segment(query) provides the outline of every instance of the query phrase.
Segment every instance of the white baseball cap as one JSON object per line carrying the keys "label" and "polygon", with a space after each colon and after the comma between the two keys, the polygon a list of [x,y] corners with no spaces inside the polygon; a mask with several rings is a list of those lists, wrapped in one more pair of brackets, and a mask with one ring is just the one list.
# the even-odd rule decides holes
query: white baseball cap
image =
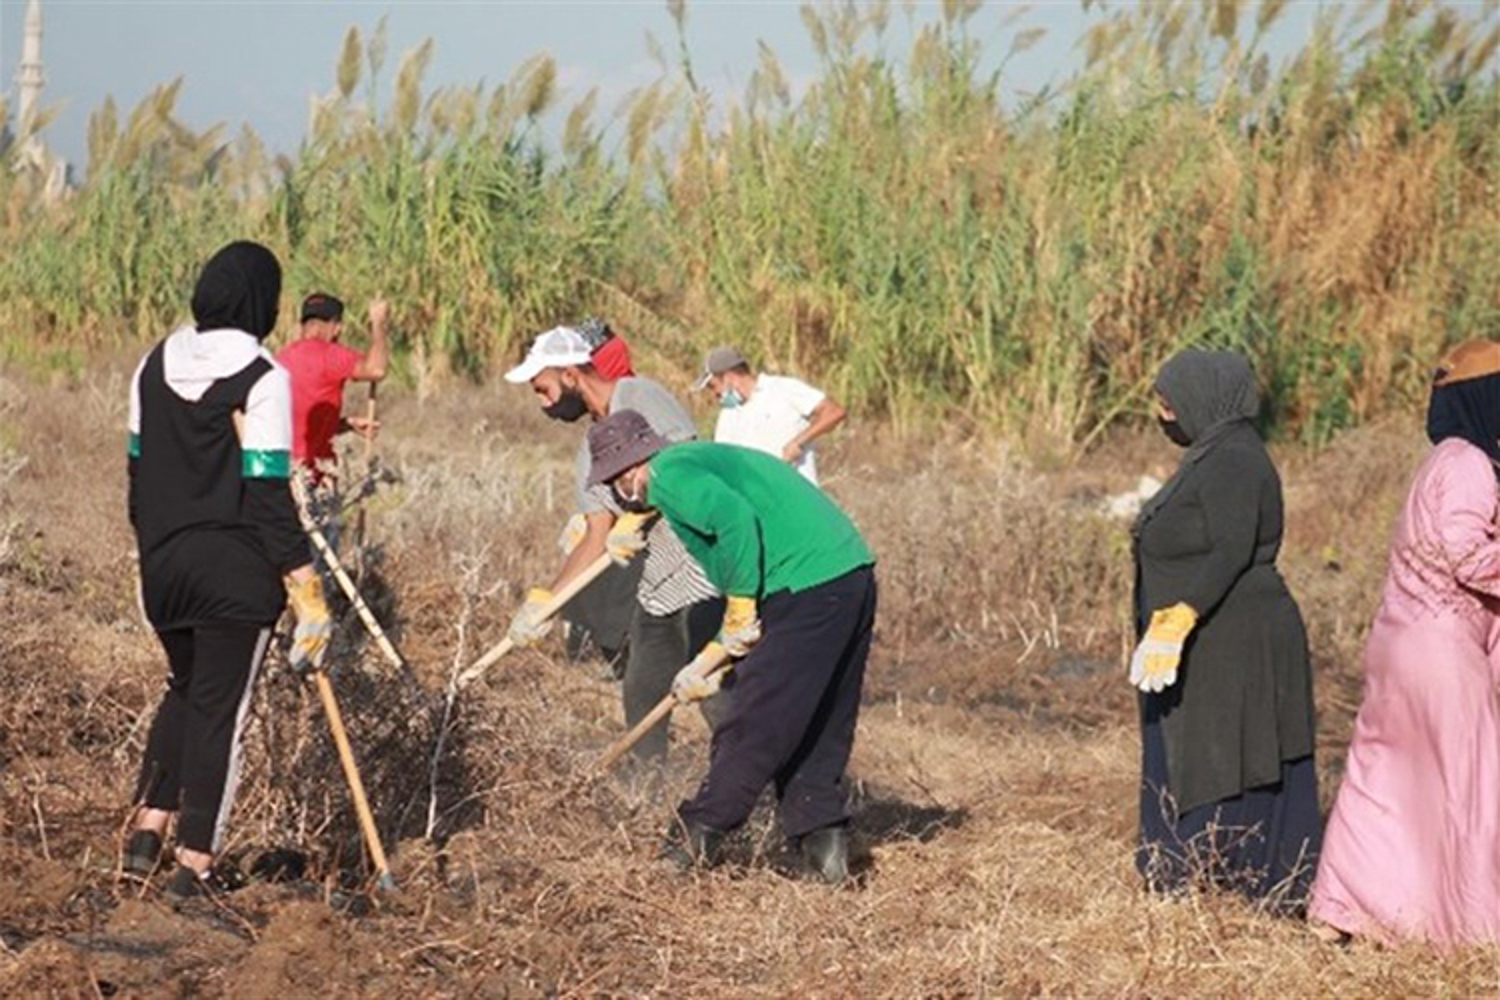
{"label": "white baseball cap", "polygon": [[536,338],[522,363],[504,374],[504,378],[508,383],[519,384],[528,383],[544,370],[551,368],[563,368],[591,364],[591,353],[588,343],[575,328],[560,326],[547,331]]}

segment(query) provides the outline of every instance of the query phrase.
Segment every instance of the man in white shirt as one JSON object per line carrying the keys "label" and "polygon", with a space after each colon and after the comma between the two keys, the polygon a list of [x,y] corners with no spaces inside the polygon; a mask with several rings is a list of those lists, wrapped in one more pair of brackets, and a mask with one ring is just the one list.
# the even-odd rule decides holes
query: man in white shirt
{"label": "man in white shirt", "polygon": [[704,370],[694,385],[695,390],[710,389],[719,400],[721,408],[714,435],[715,442],[745,446],[783,458],[815,485],[818,480],[813,442],[843,422],[846,410],[820,390],[792,377],[753,373],[745,357],[734,347],[722,346],[712,349],[705,358]]}

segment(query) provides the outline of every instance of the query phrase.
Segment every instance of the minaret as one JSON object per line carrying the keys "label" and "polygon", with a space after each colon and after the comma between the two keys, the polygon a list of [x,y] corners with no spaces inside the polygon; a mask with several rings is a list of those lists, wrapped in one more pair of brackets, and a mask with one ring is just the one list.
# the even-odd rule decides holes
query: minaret
{"label": "minaret", "polygon": [[[21,58],[16,77],[19,101],[17,121],[20,135],[25,135],[33,126],[39,113],[41,94],[45,80],[41,56],[42,22],[40,0],[29,0],[24,26],[24,39]],[[26,138],[21,151],[22,158],[38,165],[44,161],[45,153],[40,137],[33,134]]]}

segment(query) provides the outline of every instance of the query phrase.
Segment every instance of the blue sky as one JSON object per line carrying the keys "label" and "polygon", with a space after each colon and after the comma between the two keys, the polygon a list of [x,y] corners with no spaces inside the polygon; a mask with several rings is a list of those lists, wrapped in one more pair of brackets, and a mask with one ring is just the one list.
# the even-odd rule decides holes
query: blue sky
{"label": "blue sky", "polygon": [[[310,95],[333,90],[335,65],[343,36],[351,24],[367,31],[388,15],[391,53],[384,76],[388,86],[401,54],[431,36],[436,44],[427,86],[503,82],[522,60],[539,52],[549,52],[559,64],[560,105],[566,108],[597,84],[601,89],[601,111],[608,112],[634,88],[650,83],[660,73],[647,54],[647,31],[669,44],[674,30],[663,0],[400,0],[396,2],[273,0],[43,0],[47,104],[65,105],[47,138],[79,168],[83,167],[87,116],[111,93],[125,112],[155,85],[186,76],[178,113],[195,129],[223,121],[232,135],[246,121],[277,151],[294,150],[306,129]],[[688,30],[698,74],[706,87],[722,96],[740,96],[756,63],[758,39],[771,46],[794,81],[812,76],[817,62],[799,14],[800,3],[771,0],[688,0]],[[1078,0],[1033,3],[1017,23],[1005,23],[1020,4],[989,2],[971,25],[998,62],[1016,31],[1030,26],[1048,29],[1040,44],[1013,59],[1006,70],[1006,92],[1013,98],[1065,79],[1081,60],[1075,45],[1087,21]],[[21,46],[25,0],[0,0],[0,79],[10,96]],[[1306,37],[1319,4],[1296,1],[1273,38],[1274,50],[1289,51]],[[899,1],[892,20],[890,50],[903,55],[911,32]],[[938,17],[940,3],[910,3],[918,23]]]}

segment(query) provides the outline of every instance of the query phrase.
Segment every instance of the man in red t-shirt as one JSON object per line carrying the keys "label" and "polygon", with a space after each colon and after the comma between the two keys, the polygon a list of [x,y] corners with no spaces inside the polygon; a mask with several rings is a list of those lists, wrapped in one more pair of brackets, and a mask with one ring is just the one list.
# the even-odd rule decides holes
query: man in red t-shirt
{"label": "man in red t-shirt", "polygon": [[366,418],[342,418],[343,388],[348,381],[378,382],[385,377],[389,355],[387,339],[388,304],[381,298],[371,302],[368,313],[371,332],[370,350],[366,355],[339,344],[344,306],[339,299],[319,292],[308,296],[302,306],[299,338],[276,355],[276,360],[290,373],[293,405],[293,459],[311,471],[316,479],[330,473],[335,459],[333,437],[346,429],[373,437],[378,425]]}

